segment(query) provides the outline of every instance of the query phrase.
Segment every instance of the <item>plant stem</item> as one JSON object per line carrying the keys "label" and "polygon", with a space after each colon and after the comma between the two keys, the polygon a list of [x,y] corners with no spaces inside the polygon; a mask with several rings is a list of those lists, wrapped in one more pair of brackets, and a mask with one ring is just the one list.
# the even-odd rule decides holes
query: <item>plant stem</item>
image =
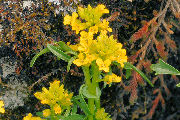
{"label": "plant stem", "polygon": [[90,78],[92,77],[90,77],[89,66],[83,66],[82,68],[84,73],[85,79],[85,84],[88,86],[92,85],[91,84]]}
{"label": "plant stem", "polygon": [[[96,61],[92,62],[92,63],[91,67],[92,66],[91,70],[92,68],[92,85],[94,86],[93,90],[94,89],[95,96],[97,94],[96,91],[97,93],[96,89],[99,89],[99,84],[98,84],[100,73],[99,69],[95,62]],[[97,109],[101,108],[100,107],[100,97],[96,99],[95,100],[95,104]]]}
{"label": "plant stem", "polygon": [[[83,68],[82,66],[85,78],[85,83],[87,87],[88,85],[88,90],[91,94],[92,93],[92,89],[93,91],[92,86],[90,78],[91,79],[89,68],[89,66],[83,66]],[[88,98],[88,105],[91,115],[88,116],[88,120],[93,120],[94,110],[94,99],[92,98]]]}
{"label": "plant stem", "polygon": [[88,104],[91,114],[88,118],[88,120],[93,120],[94,110],[94,99],[93,98],[89,98],[88,100]]}
{"label": "plant stem", "polygon": [[[92,80],[91,82],[91,77],[90,73],[89,66],[84,66],[82,67],[83,69],[84,74],[85,78],[85,83],[87,87],[88,85],[88,89],[89,93],[90,93],[96,96],[97,94],[97,88],[99,91],[99,86],[98,82],[99,80],[100,72],[97,65],[96,64],[95,60],[94,63],[93,61],[91,65],[92,75]],[[96,99],[92,98],[88,98],[88,105],[91,115],[88,116],[88,120],[92,120],[94,119],[93,117],[95,113],[94,114],[95,110],[95,106],[97,110],[98,109],[100,108],[100,97]]]}

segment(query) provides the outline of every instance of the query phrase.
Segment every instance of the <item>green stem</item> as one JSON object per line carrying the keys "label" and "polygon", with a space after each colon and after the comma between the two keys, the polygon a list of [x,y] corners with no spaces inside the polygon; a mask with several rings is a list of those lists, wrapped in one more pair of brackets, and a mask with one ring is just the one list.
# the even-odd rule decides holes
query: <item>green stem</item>
{"label": "green stem", "polygon": [[[87,87],[88,85],[88,90],[91,94],[92,92],[93,88],[92,90],[91,78],[89,68],[89,66],[84,66],[82,67],[83,69],[84,74],[85,78],[85,83]],[[94,99],[90,98],[88,100],[88,105],[91,115],[88,116],[88,120],[93,120],[94,110]]]}
{"label": "green stem", "polygon": [[[93,89],[96,96],[96,89],[99,89],[99,84],[98,84],[100,73],[99,69],[95,62],[96,61],[92,62],[92,66],[91,64],[92,68],[92,85],[95,87]],[[100,107],[100,98],[96,98],[98,99],[95,99],[95,104],[97,109],[101,108]]]}
{"label": "green stem", "polygon": [[91,113],[92,114],[88,116],[88,120],[93,120],[94,110],[94,99],[93,98],[89,98],[88,101],[88,105]]}
{"label": "green stem", "polygon": [[83,66],[82,68],[84,73],[85,79],[85,84],[88,86],[92,85],[91,84],[90,78],[92,77],[90,77],[89,66]]}

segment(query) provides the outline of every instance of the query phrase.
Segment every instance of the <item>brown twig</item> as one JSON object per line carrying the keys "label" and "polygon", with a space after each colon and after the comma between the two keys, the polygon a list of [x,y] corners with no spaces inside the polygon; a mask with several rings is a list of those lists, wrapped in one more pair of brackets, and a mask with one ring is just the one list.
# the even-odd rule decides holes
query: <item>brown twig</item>
{"label": "brown twig", "polygon": [[30,86],[28,88],[31,93],[32,88],[37,84],[38,84],[43,81],[47,80],[50,75],[51,77],[51,75],[56,73],[56,72],[60,70],[61,71],[63,70],[59,69],[61,68],[57,69],[43,76],[39,79],[37,80],[39,81],[37,81]]}

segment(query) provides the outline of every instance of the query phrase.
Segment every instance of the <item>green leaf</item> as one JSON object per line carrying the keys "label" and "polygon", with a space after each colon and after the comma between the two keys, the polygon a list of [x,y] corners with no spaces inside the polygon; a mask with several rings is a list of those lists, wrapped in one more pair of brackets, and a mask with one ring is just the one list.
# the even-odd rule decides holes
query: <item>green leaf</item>
{"label": "green leaf", "polygon": [[71,56],[69,56],[66,54],[61,50],[57,47],[50,44],[47,44],[48,49],[55,55],[59,58],[67,62],[70,60]]}
{"label": "green leaf", "polygon": [[96,87],[96,95],[98,99],[100,99],[101,93],[101,91],[99,87]]}
{"label": "green leaf", "polygon": [[42,55],[48,52],[49,52],[51,51],[47,48],[46,48],[42,50],[34,56],[30,63],[30,67],[32,67],[34,64],[37,58]]}
{"label": "green leaf", "polygon": [[[87,116],[91,114],[88,106],[85,101],[83,97],[83,95],[79,94],[81,95],[75,96],[71,99],[78,105],[79,105],[79,106],[81,109],[85,114]],[[80,100],[80,101],[79,102],[79,100]]]}
{"label": "green leaf", "polygon": [[92,98],[96,99],[100,98],[101,92],[101,91],[97,86],[96,91],[96,95],[94,95],[90,93],[89,94],[88,87],[86,85],[82,85],[80,88],[80,94],[84,95],[86,98]]}
{"label": "green leaf", "polygon": [[61,47],[62,52],[63,51],[73,51],[71,48],[62,41],[60,41],[56,43]]}
{"label": "green leaf", "polygon": [[179,83],[175,86],[180,87],[180,83]]}
{"label": "green leaf", "polygon": [[130,63],[129,62],[125,62],[124,64],[124,68],[127,69],[131,68],[140,74],[142,78],[143,77],[153,88],[154,86],[151,82],[146,76],[143,72],[138,69]]}
{"label": "green leaf", "polygon": [[73,107],[71,113],[72,115],[77,113],[77,105],[75,104],[73,104]]}
{"label": "green leaf", "polygon": [[42,118],[44,117],[42,112],[36,112],[36,116],[38,116]]}
{"label": "green leaf", "polygon": [[65,118],[66,117],[70,115],[70,111],[71,109],[72,108],[68,107],[64,114]]}
{"label": "green leaf", "polygon": [[63,120],[82,120],[86,117],[85,116],[76,114],[72,115],[71,115],[64,118]]}
{"label": "green leaf", "polygon": [[151,69],[157,73],[154,74],[158,75],[156,74],[167,74],[176,75],[180,75],[180,72],[176,69],[170,65],[166,63],[161,59],[159,59],[159,63],[155,64],[153,64],[151,65]]}
{"label": "green leaf", "polygon": [[125,62],[124,65],[124,69],[131,69],[129,70],[134,69],[132,67],[134,66],[128,62]]}

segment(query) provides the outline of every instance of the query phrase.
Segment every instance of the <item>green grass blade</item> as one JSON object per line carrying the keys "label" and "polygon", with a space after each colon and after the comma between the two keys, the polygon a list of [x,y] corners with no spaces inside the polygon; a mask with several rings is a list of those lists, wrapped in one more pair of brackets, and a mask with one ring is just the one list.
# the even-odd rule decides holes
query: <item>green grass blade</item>
{"label": "green grass blade", "polygon": [[143,79],[144,77],[144,81],[145,79],[153,88],[154,86],[152,83],[143,72],[138,69],[134,66],[128,62],[124,63],[125,65],[124,64],[125,68],[129,68],[127,69],[131,68],[140,74]]}

